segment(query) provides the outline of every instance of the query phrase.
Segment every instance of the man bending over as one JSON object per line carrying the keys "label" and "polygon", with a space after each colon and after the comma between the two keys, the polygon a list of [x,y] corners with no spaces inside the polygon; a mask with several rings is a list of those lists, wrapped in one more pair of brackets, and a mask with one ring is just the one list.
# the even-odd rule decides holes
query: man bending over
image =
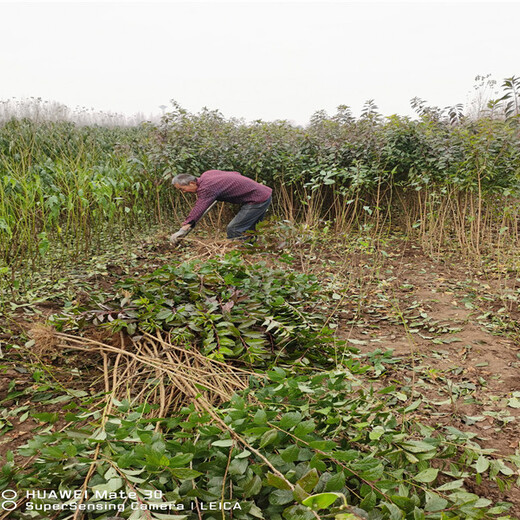
{"label": "man bending over", "polygon": [[257,223],[263,219],[271,201],[272,189],[236,172],[215,170],[210,170],[205,172],[198,178],[192,175],[186,174],[177,175],[172,181],[174,187],[186,193],[197,193],[197,199],[195,204],[179,231],[173,234],[169,239],[174,245],[196,225],[214,201],[222,201],[240,205],[240,210],[227,227],[227,237],[231,239],[237,238],[243,239],[247,231],[255,229]]}

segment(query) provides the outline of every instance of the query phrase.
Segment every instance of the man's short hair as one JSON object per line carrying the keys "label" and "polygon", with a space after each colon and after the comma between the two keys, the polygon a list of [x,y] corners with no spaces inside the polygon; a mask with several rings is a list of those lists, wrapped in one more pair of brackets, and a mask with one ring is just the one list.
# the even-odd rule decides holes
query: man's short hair
{"label": "man's short hair", "polygon": [[189,174],[179,174],[172,179],[172,184],[175,185],[186,186],[193,182],[197,182],[197,177],[194,176]]}

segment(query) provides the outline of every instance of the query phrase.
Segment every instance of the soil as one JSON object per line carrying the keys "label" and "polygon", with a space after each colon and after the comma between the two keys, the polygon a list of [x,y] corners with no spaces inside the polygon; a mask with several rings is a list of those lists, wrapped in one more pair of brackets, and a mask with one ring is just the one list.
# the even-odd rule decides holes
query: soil
{"label": "soil", "polygon": [[[518,302],[499,317],[501,322],[498,326],[493,320],[498,310],[503,308],[503,296],[499,288],[510,285],[503,278],[484,274],[482,270],[433,260],[408,244],[400,244],[382,265],[376,291],[359,306],[341,316],[338,334],[341,339],[353,342],[361,354],[372,355],[376,349],[391,350],[391,363],[382,362],[386,369],[373,382],[374,386],[388,386],[399,381],[411,388],[424,403],[414,413],[421,422],[437,426],[452,426],[461,431],[476,433],[481,448],[492,449],[497,456],[518,454],[520,450],[520,408],[508,404],[513,392],[520,391],[520,337],[516,328],[519,306]],[[520,516],[520,488],[513,488],[502,494],[493,483],[477,485],[467,481],[467,489],[493,500],[505,500],[515,504],[510,514]],[[371,265],[364,263],[355,276],[371,276]]]}

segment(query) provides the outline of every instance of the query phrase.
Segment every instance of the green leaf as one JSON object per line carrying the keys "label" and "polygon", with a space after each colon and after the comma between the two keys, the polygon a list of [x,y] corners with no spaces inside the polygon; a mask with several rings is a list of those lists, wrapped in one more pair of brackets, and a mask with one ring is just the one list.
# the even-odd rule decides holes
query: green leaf
{"label": "green leaf", "polygon": [[265,518],[261,509],[253,503],[250,507],[247,515],[264,520],[264,518]]}
{"label": "green leaf", "polygon": [[43,454],[47,457],[59,459],[62,459],[64,455],[63,451],[59,447],[53,446],[50,446],[42,448],[42,454]]}
{"label": "green leaf", "polygon": [[313,468],[297,481],[297,483],[301,488],[310,493],[319,482],[319,476],[317,470]]}
{"label": "green leaf", "polygon": [[173,457],[174,458],[169,459],[169,466],[173,468],[185,466],[191,462],[193,458],[193,454],[191,453],[187,453],[183,454],[178,454]]}
{"label": "green leaf", "polygon": [[43,412],[41,413],[36,413],[32,414],[32,416],[42,422],[48,422],[52,424],[54,424],[59,418],[59,417],[58,413]]}
{"label": "green leaf", "polygon": [[422,471],[413,477],[413,479],[419,482],[425,483],[429,483],[434,481],[437,478],[439,470],[435,468],[429,468],[423,471]]}
{"label": "green leaf", "polygon": [[301,422],[302,417],[301,413],[297,412],[289,412],[284,414],[280,420],[279,427],[284,430],[288,430]]}
{"label": "green leaf", "polygon": [[275,442],[278,438],[278,431],[274,429],[271,429],[263,434],[260,440],[260,448],[262,448],[266,446]]}
{"label": "green leaf", "polygon": [[490,464],[490,463],[489,459],[488,459],[482,455],[481,454],[476,463],[476,469],[477,473],[483,473],[489,468]]}
{"label": "green leaf", "polygon": [[387,508],[387,509],[389,513],[388,519],[391,520],[403,520],[405,516],[404,512],[396,505],[392,503],[387,502],[383,502],[382,505]]}
{"label": "green leaf", "polygon": [[473,507],[478,508],[482,508],[487,507],[493,503],[491,500],[484,498],[479,498],[473,505]]}
{"label": "green leaf", "polygon": [[293,491],[293,495],[296,501],[300,503],[309,496],[309,492],[308,494],[302,487],[297,484],[296,484]]}
{"label": "green leaf", "polygon": [[369,438],[372,440],[377,440],[385,433],[385,429],[381,426],[376,426],[369,434]]}
{"label": "green leaf", "polygon": [[275,367],[272,371],[268,371],[267,374],[270,380],[277,382],[282,381],[286,376],[286,372],[282,369],[278,367]]}
{"label": "green leaf", "polygon": [[423,510],[416,507],[415,506],[414,513],[414,520],[425,520],[426,518],[425,514]]}
{"label": "green leaf", "polygon": [[296,437],[300,437],[300,438],[314,431],[316,426],[313,420],[311,419],[309,420],[300,422],[293,432]]}
{"label": "green leaf", "polygon": [[377,459],[369,458],[368,457],[358,462],[352,463],[349,468],[360,476],[361,478],[372,481],[380,479],[383,476],[384,468],[383,466]]}
{"label": "green leaf", "polygon": [[372,491],[361,501],[360,505],[360,509],[361,508],[368,512],[372,510],[375,506],[377,502],[377,498],[376,494]]}
{"label": "green leaf", "polygon": [[461,488],[464,484],[464,479],[458,479],[460,480],[455,480],[447,483],[437,488],[436,487],[436,491],[445,491],[457,489]]}
{"label": "green leaf", "polygon": [[438,495],[430,491],[426,491],[426,501],[425,505],[424,510],[428,512],[435,512],[440,511],[446,508],[449,502]]}
{"label": "green leaf", "polygon": [[279,489],[290,490],[291,488],[289,482],[285,479],[279,476],[272,473],[268,473],[267,476],[267,482],[269,485]]}
{"label": "green leaf", "polygon": [[345,476],[343,472],[339,472],[331,477],[326,483],[325,487],[325,491],[338,491],[342,490],[345,486],[345,480],[346,482]]}
{"label": "green leaf", "polygon": [[266,424],[267,420],[267,416],[266,412],[262,409],[258,409],[253,418],[253,422],[256,424],[261,425]]}
{"label": "green leaf", "polygon": [[233,445],[234,441],[231,439],[226,439],[222,440],[213,441],[212,446],[219,447],[229,447]]}
{"label": "green leaf", "polygon": [[513,397],[508,399],[508,403],[506,404],[510,407],[515,408],[517,409],[520,408],[520,399],[517,398],[517,397]]}
{"label": "green leaf", "polygon": [[325,452],[334,450],[337,446],[337,444],[333,441],[311,441],[309,444],[310,447],[316,450],[325,451]]}
{"label": "green leaf", "polygon": [[171,309],[163,308],[156,314],[156,319],[159,320],[166,320],[174,315]]}
{"label": "green leaf", "polygon": [[262,481],[259,476],[253,475],[247,482],[243,487],[244,491],[244,498],[248,498],[252,496],[256,495],[261,491],[262,487]]}
{"label": "green leaf", "polygon": [[410,512],[415,508],[416,504],[413,500],[405,496],[395,495],[391,495],[390,498],[392,502],[402,510],[406,512]]}
{"label": "green leaf", "polygon": [[355,460],[359,458],[362,454],[359,451],[355,450],[347,450],[345,451],[337,451],[333,452],[333,458],[337,460],[346,462]]}
{"label": "green leaf", "polygon": [[415,401],[407,407],[405,408],[404,413],[408,413],[416,409],[421,405],[423,401],[422,399],[419,399]]}
{"label": "green leaf", "polygon": [[114,492],[120,489],[123,485],[123,479],[118,477],[109,480],[103,484],[92,486],[92,490],[95,492]]}
{"label": "green leaf", "polygon": [[314,510],[317,510],[327,508],[333,504],[338,498],[342,497],[346,502],[345,496],[340,493],[335,493],[330,492],[326,493],[321,493],[312,495],[305,499],[302,504],[309,507]]}
{"label": "green leaf", "polygon": [[474,493],[470,493],[463,490],[453,492],[450,496],[450,500],[460,505],[464,504],[473,506],[475,502],[479,499],[479,496]]}
{"label": "green leaf", "polygon": [[118,477],[118,473],[116,469],[112,466],[111,465],[104,475],[104,477],[107,481],[114,477]]}
{"label": "green leaf", "polygon": [[243,450],[243,451],[235,456],[235,459],[240,459],[249,457],[251,454],[251,452],[247,450]]}
{"label": "green leaf", "polygon": [[277,489],[269,494],[269,503],[273,505],[284,505],[289,503],[294,502],[294,499],[292,490]]}
{"label": "green leaf", "polygon": [[401,447],[406,450],[413,453],[424,453],[436,450],[436,448],[432,445],[423,441],[408,440],[399,444]]}
{"label": "green leaf", "polygon": [[285,462],[294,462],[298,460],[300,452],[300,448],[296,445],[290,445],[282,451],[281,450],[280,455]]}
{"label": "green leaf", "polygon": [[246,471],[249,465],[249,461],[246,459],[236,459],[235,457],[235,459],[231,461],[230,465],[228,470],[230,475],[243,475]]}
{"label": "green leaf", "polygon": [[396,386],[394,385],[393,385],[384,388],[380,390],[379,389],[377,393],[382,394],[388,394],[392,393],[396,390]]}
{"label": "green leaf", "polygon": [[317,454],[310,459],[309,466],[318,470],[319,471],[323,472],[327,470],[327,466],[325,462],[323,462],[323,458],[321,455]]}
{"label": "green leaf", "polygon": [[189,468],[171,468],[170,471],[172,475],[180,479],[181,480],[191,480],[196,478],[201,475],[202,475],[202,473]]}
{"label": "green leaf", "polygon": [[301,505],[295,505],[285,509],[283,513],[283,518],[286,520],[315,520],[314,514],[305,507]]}
{"label": "green leaf", "polygon": [[367,341],[363,340],[359,340],[351,338],[347,338],[347,341],[352,344],[357,345],[366,345],[367,343]]}
{"label": "green leaf", "polygon": [[150,515],[145,515],[145,511],[144,511],[137,509],[133,511],[128,520],[150,520],[146,517]]}

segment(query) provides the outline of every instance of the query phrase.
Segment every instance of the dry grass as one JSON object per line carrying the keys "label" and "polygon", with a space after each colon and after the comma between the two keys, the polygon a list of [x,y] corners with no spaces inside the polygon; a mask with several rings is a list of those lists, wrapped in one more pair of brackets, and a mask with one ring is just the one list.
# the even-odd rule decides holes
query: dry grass
{"label": "dry grass", "polygon": [[209,259],[222,256],[236,249],[243,244],[240,242],[234,241],[227,239],[200,239],[190,235],[190,236],[183,240],[182,244],[190,247],[191,251],[190,259]]}

